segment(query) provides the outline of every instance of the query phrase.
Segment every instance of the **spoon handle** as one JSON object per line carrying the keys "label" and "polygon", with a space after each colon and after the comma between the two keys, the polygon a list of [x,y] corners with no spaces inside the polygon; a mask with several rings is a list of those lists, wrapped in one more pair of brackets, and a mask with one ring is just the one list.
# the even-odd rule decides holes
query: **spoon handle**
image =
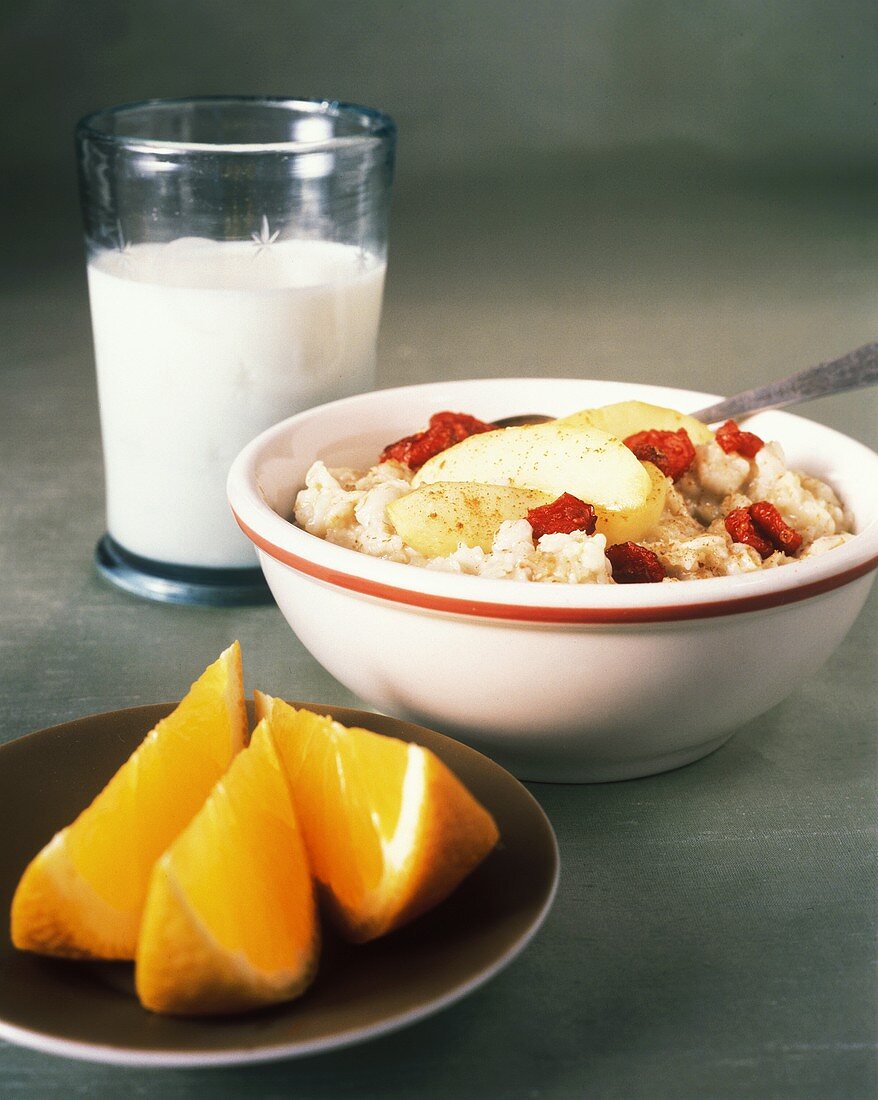
{"label": "spoon handle", "polygon": [[806,369],[782,380],[741,393],[690,415],[707,424],[742,416],[766,409],[779,408],[827,395],[840,393],[878,383],[878,343],[868,343],[836,359]]}

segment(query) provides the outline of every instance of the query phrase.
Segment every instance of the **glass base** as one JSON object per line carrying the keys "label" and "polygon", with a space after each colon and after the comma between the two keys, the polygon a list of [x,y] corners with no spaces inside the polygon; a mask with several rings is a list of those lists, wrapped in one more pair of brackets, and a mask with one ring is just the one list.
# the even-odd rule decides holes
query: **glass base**
{"label": "glass base", "polygon": [[159,602],[220,607],[266,604],[272,602],[272,596],[260,568],[206,568],[182,566],[145,559],[124,549],[109,534],[105,534],[96,546],[94,559],[98,573],[113,585],[137,596]]}

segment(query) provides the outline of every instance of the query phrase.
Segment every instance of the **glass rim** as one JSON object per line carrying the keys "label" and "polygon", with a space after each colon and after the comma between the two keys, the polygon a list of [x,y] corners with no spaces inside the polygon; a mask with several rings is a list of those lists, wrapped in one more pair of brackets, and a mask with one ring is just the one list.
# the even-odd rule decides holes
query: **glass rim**
{"label": "glass rim", "polygon": [[[173,98],[159,98],[128,102],[97,110],[82,117],[76,125],[77,140],[87,139],[157,153],[176,153],[191,152],[221,154],[306,153],[337,149],[383,141],[393,141],[397,130],[392,118],[381,110],[347,102],[318,98],[252,95],[211,95]],[[190,106],[198,104],[260,106],[279,109],[295,109],[315,115],[358,117],[367,123],[362,133],[320,139],[312,141],[291,139],[273,142],[201,142],[143,137],[135,133],[112,133],[101,127],[100,122],[137,110]]]}

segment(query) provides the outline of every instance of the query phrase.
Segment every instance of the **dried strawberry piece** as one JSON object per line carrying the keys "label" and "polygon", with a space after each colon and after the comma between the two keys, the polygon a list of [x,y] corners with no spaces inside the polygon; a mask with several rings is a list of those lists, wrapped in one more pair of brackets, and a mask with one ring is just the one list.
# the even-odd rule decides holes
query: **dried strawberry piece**
{"label": "dried strawberry piece", "polygon": [[727,453],[737,453],[747,458],[752,458],[764,447],[764,441],[753,433],[741,430],[735,421],[730,419],[725,422],[715,433],[716,443]]}
{"label": "dried strawberry piece", "polygon": [[801,547],[803,539],[801,534],[785,522],[777,508],[768,501],[758,501],[749,507],[750,516],[759,532],[767,538],[776,549],[788,554],[793,554]]}
{"label": "dried strawberry piece", "polygon": [[611,561],[613,581],[620,584],[661,582],[667,574],[657,555],[645,547],[631,541],[611,546],[606,550],[606,556]]}
{"label": "dried strawberry piece", "polygon": [[487,423],[467,414],[442,411],[431,416],[428,429],[399,440],[385,447],[380,456],[380,461],[396,460],[407,465],[413,470],[417,469],[435,455],[472,435],[495,430],[495,425]]}
{"label": "dried strawberry piece", "polygon": [[640,461],[649,461],[656,465],[667,477],[676,480],[688,470],[695,458],[695,449],[686,430],[682,428],[674,431],[652,429],[632,434],[622,441],[633,452]]}
{"label": "dried strawberry piece", "polygon": [[792,554],[800,548],[803,540],[801,535],[784,521],[777,508],[768,501],[758,501],[749,506],[735,509],[725,517],[725,527],[734,541],[752,546],[764,560],[777,550],[787,554]]}
{"label": "dried strawberry piece", "polygon": [[380,456],[380,462],[395,460],[408,466],[413,470],[417,469],[432,457],[452,444],[454,438],[444,429],[428,429],[407,437],[403,438],[385,447]]}
{"label": "dried strawberry piece", "polygon": [[734,509],[726,515],[724,522],[727,531],[734,542],[745,544],[755,549],[764,560],[773,553],[775,548],[771,543],[756,526],[750,512],[750,507],[745,506]]}
{"label": "dried strawberry piece", "polygon": [[552,502],[529,510],[526,517],[533,529],[533,536],[536,541],[545,534],[556,533],[568,533],[582,529],[589,535],[594,533],[596,525],[596,513],[594,507],[569,493],[565,493]]}
{"label": "dried strawberry piece", "polygon": [[477,418],[468,414],[445,411],[441,411],[432,415],[430,419],[430,427],[439,424],[450,426],[459,436],[458,442],[469,435],[482,433],[486,431],[495,430],[494,424],[484,422]]}

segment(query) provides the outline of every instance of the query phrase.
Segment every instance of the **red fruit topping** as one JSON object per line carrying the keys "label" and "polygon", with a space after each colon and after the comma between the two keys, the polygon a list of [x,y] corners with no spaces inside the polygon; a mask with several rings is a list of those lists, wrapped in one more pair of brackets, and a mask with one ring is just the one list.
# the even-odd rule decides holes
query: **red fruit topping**
{"label": "red fruit topping", "polygon": [[785,522],[776,507],[767,501],[759,501],[749,506],[735,509],[725,517],[725,526],[733,541],[752,546],[764,560],[776,550],[792,555],[802,544],[802,536]]}
{"label": "red fruit topping", "polygon": [[565,493],[552,502],[529,510],[526,517],[533,529],[534,541],[549,533],[568,533],[582,529],[589,535],[594,533],[596,525],[596,514],[593,506],[568,493]]}
{"label": "red fruit topping", "polygon": [[726,515],[724,522],[727,531],[734,542],[741,543],[753,547],[760,555],[764,559],[771,555],[775,549],[771,542],[759,532],[751,516],[749,507],[740,507],[733,510]]}
{"label": "red fruit topping", "polygon": [[403,438],[385,447],[380,456],[380,461],[396,460],[415,470],[437,454],[472,435],[495,430],[495,425],[487,423],[467,414],[444,411],[435,414],[430,418],[429,427],[425,430]]}
{"label": "red fruit topping", "polygon": [[764,441],[753,433],[741,430],[734,420],[727,420],[715,433],[716,442],[727,453],[736,452],[746,458],[753,458],[764,445]]}
{"label": "red fruit topping", "polygon": [[656,465],[667,477],[676,480],[688,470],[695,458],[695,449],[686,430],[681,428],[676,431],[658,430],[646,430],[628,436],[623,442],[636,456],[640,461],[649,461]]}
{"label": "red fruit topping", "polygon": [[650,550],[631,541],[610,546],[605,553],[611,563],[613,580],[619,584],[661,582],[665,576],[665,570],[657,556]]}
{"label": "red fruit topping", "polygon": [[749,509],[750,515],[758,530],[770,540],[777,549],[787,554],[793,554],[801,547],[803,539],[801,534],[785,522],[777,508],[772,504],[766,501],[759,501],[751,505]]}

